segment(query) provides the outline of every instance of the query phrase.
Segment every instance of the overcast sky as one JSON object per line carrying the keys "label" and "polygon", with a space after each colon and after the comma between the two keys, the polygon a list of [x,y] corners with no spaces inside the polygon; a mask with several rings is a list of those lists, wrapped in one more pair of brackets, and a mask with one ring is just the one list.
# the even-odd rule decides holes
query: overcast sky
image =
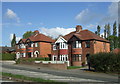
{"label": "overcast sky", "polygon": [[7,45],[10,46],[10,42],[14,33],[15,33],[17,37],[17,41],[19,40],[26,31],[31,31],[38,30],[43,34],[51,36],[55,38],[59,35],[64,35],[69,33],[70,32],[75,30],[75,26],[78,25],[80,25],[84,28],[82,29],[87,29],[93,32],[97,30],[96,29],[97,25],[100,25],[102,29],[101,32],[102,33],[103,33],[103,29],[105,24],[110,23],[111,26],[111,28],[115,20],[117,21],[118,7],[117,3],[113,2],[10,2],[3,2],[2,5],[2,16],[3,20],[2,25],[3,26],[2,33],[2,44],[3,46]]}

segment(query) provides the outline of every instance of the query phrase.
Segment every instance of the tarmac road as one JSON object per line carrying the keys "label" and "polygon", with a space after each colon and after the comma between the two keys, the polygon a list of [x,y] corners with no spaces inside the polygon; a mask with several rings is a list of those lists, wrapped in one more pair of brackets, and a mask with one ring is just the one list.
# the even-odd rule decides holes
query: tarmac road
{"label": "tarmac road", "polygon": [[54,79],[55,80],[60,81],[58,80],[63,81],[59,79],[61,79],[62,78],[58,79],[55,79],[53,76],[57,76],[56,77],[57,78],[62,77],[67,80],[64,81],[68,80],[67,81],[67,82],[71,81],[67,79],[69,76],[70,79],[70,77],[74,79],[76,79],[77,82],[81,82],[77,80],[83,79],[85,79],[81,81],[89,81],[90,83],[90,81],[94,82],[92,81],[97,82],[118,82],[118,76],[116,75],[112,75],[101,73],[87,72],[79,69],[71,70],[54,70],[46,68],[39,67],[27,65],[17,65],[10,63],[11,64],[7,63],[2,63],[2,66],[3,70],[18,70],[19,72],[23,71],[27,71],[32,72],[31,74],[35,72],[35,73],[40,74],[38,73],[43,74],[45,74],[52,75],[49,77],[53,77]]}

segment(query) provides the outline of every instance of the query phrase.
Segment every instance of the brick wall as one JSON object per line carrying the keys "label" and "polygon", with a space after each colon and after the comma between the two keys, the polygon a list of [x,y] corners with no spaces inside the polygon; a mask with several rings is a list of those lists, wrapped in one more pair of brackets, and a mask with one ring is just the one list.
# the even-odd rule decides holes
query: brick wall
{"label": "brick wall", "polygon": [[82,62],[85,62],[86,60],[86,55],[89,54],[93,54],[94,52],[94,50],[93,41],[90,41],[90,48],[87,48],[85,47],[86,43],[84,40],[82,43]]}
{"label": "brick wall", "polygon": [[51,44],[49,43],[41,42],[39,43],[40,45],[40,55],[43,57],[48,57],[48,54],[51,54]]}
{"label": "brick wall", "polygon": [[50,69],[48,68],[54,69],[63,70],[67,70],[67,64],[66,63],[62,64],[57,64],[59,63],[55,64],[49,63],[48,64],[40,63],[28,62],[23,62],[19,64],[24,64],[34,66],[40,67],[44,67]]}
{"label": "brick wall", "polygon": [[80,66],[81,65],[82,67],[82,62],[80,61],[73,61],[72,64],[74,66]]}
{"label": "brick wall", "polygon": [[105,52],[110,52],[110,44],[108,43],[97,41],[94,43],[94,53]]}

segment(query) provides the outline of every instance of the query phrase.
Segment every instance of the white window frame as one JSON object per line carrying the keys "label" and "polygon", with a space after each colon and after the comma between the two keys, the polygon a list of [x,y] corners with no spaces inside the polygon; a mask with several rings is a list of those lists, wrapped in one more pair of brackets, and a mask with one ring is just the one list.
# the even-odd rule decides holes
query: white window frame
{"label": "white window frame", "polygon": [[31,43],[31,47],[33,47],[34,43]]}
{"label": "white window frame", "polygon": [[67,43],[61,42],[60,41],[60,46],[59,44],[60,49],[68,49],[68,47]]}
{"label": "white window frame", "polygon": [[[53,55],[52,58],[53,61],[57,61],[57,55]],[[54,58],[55,56],[56,60]]]}
{"label": "white window frame", "polygon": [[82,61],[82,55],[79,55],[79,61]]}
{"label": "white window frame", "polygon": [[[60,61],[67,61],[68,59],[68,55],[60,55]],[[66,58],[67,58],[67,59],[66,60]]]}
{"label": "white window frame", "polygon": [[35,45],[35,47],[38,47],[38,42],[36,42]]}
{"label": "white window frame", "polygon": [[23,53],[23,57],[26,57],[26,53]]}
{"label": "white window frame", "polygon": [[53,50],[57,50],[57,47],[54,43],[53,48]]}

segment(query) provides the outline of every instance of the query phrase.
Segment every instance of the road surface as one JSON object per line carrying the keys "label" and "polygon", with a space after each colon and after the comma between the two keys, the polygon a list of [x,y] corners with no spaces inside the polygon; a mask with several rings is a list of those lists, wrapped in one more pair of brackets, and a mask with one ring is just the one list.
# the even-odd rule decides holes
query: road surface
{"label": "road surface", "polygon": [[40,78],[52,80],[58,81],[69,82],[118,82],[118,76],[116,75],[110,75],[102,73],[87,72],[83,70],[78,69],[70,70],[54,70],[46,68],[36,67],[37,66],[23,65],[18,65],[10,63],[8,63],[4,62],[3,64],[2,62],[2,66],[3,72],[7,72],[11,73],[24,75],[26,76]]}

